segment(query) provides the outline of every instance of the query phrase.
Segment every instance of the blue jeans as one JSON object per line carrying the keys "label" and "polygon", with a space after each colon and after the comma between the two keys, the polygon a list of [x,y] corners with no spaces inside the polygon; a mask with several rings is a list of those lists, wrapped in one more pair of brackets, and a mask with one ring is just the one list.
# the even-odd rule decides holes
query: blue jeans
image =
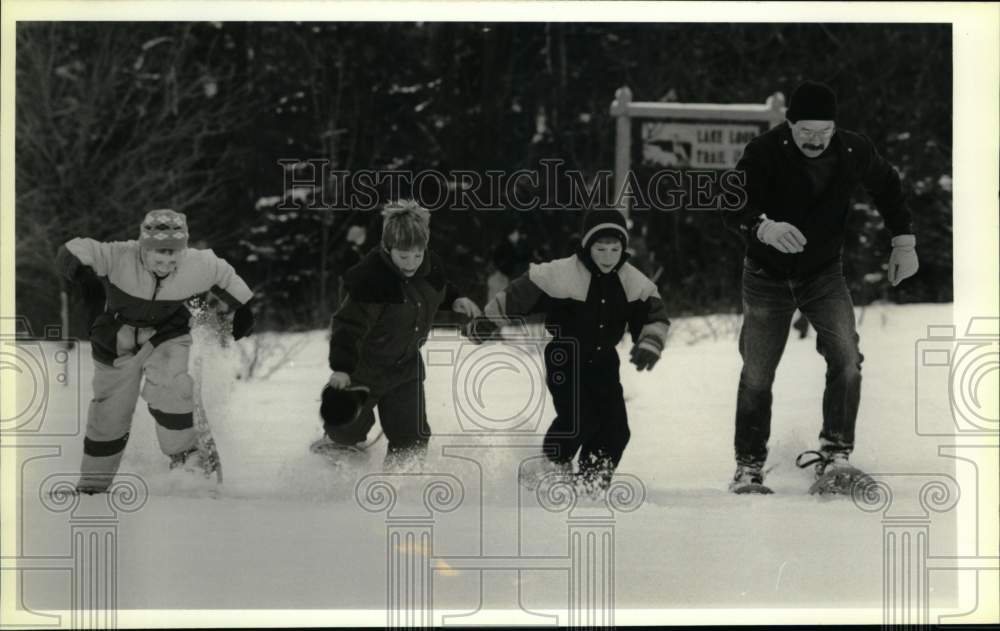
{"label": "blue jeans", "polygon": [[856,419],[860,397],[862,355],[859,350],[853,305],[842,271],[842,263],[838,260],[806,278],[782,280],[769,276],[750,258],[744,260],[742,297],[744,316],[739,342],[743,363],[738,390],[734,446],[737,462],[747,464],[763,464],[766,459],[771,420],[772,384],[788,337],[792,315],[797,307],[817,331],[817,349],[825,358],[827,366],[822,408],[823,424],[819,437],[821,449],[849,452],[853,449]]}

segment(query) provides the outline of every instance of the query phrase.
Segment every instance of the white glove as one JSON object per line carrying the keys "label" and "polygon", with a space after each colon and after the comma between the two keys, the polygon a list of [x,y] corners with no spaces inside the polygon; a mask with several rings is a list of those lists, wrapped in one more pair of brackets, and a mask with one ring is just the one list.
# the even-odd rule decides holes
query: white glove
{"label": "white glove", "polygon": [[895,236],[892,241],[893,248],[890,257],[888,267],[888,278],[892,286],[897,286],[901,281],[914,275],[919,269],[918,258],[915,249],[915,236],[909,234]]}
{"label": "white glove", "polygon": [[758,240],[784,253],[798,253],[803,251],[807,241],[803,234],[792,224],[784,222],[778,222],[765,218],[758,227],[756,234]]}
{"label": "white glove", "polygon": [[351,382],[350,376],[344,372],[334,371],[331,375],[328,382],[330,386],[336,389],[343,389],[348,387]]}

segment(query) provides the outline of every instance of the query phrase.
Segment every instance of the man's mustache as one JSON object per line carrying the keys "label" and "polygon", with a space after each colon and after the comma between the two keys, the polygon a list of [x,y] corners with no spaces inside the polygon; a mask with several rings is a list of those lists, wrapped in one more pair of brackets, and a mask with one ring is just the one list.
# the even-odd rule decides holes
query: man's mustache
{"label": "man's mustache", "polygon": [[803,144],[803,148],[805,149],[821,151],[827,147],[822,144]]}

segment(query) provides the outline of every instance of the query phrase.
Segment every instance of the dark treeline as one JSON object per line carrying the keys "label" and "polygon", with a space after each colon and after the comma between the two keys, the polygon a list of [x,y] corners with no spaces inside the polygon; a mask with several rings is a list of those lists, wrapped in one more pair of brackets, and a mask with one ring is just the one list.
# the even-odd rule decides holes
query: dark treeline
{"label": "dark treeline", "polygon": [[[804,77],[827,81],[840,95],[840,125],[868,134],[902,174],[914,214],[922,271],[896,289],[888,288],[882,268],[888,257],[890,237],[866,198],[858,194],[845,256],[846,269],[856,301],[951,301],[951,34],[948,25],[809,24],[373,23],[70,23],[19,23],[17,33],[16,189],[17,309],[36,329],[59,321],[59,282],[52,262],[58,244],[76,235],[118,241],[137,237],[139,218],[150,208],[171,207],[188,214],[193,244],[211,247],[232,263],[259,293],[261,328],[284,329],[323,326],[336,304],[349,226],[368,225],[368,247],[378,239],[377,210],[322,210],[324,198],[341,193],[334,171],[516,172],[555,158],[587,179],[614,166],[614,121],[608,110],[616,89],[627,84],[638,101],[761,103],[774,92],[789,93]],[[680,210],[635,212],[635,234],[644,234],[647,264],[675,315],[738,311],[740,241],[724,230],[718,212]],[[500,210],[478,212],[443,208],[434,214],[432,246],[446,257],[459,290],[483,300],[494,249],[514,226],[523,229],[536,259],[569,253],[581,216],[569,210],[518,211],[501,195]],[[324,159],[326,171],[291,170],[297,181],[311,176],[317,189],[284,190],[288,163]],[[72,335],[85,336],[86,316],[74,291]],[[517,191],[517,195],[545,197],[544,184]],[[382,186],[374,203],[392,195]]]}

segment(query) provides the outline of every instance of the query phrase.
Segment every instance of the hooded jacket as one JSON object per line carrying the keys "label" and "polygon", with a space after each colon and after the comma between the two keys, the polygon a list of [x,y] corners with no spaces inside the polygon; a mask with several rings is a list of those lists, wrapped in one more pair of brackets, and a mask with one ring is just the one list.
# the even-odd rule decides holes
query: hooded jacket
{"label": "hooded jacket", "polygon": [[664,304],[654,283],[628,262],[624,253],[617,267],[608,273],[600,272],[582,248],[574,255],[544,263],[530,265],[528,272],[516,279],[486,306],[485,316],[501,321],[514,317],[544,312],[546,329],[555,339],[572,341],[577,347],[580,364],[617,360],[616,348],[627,328],[635,344],[648,336],[656,347],[663,348],[670,324]]}

